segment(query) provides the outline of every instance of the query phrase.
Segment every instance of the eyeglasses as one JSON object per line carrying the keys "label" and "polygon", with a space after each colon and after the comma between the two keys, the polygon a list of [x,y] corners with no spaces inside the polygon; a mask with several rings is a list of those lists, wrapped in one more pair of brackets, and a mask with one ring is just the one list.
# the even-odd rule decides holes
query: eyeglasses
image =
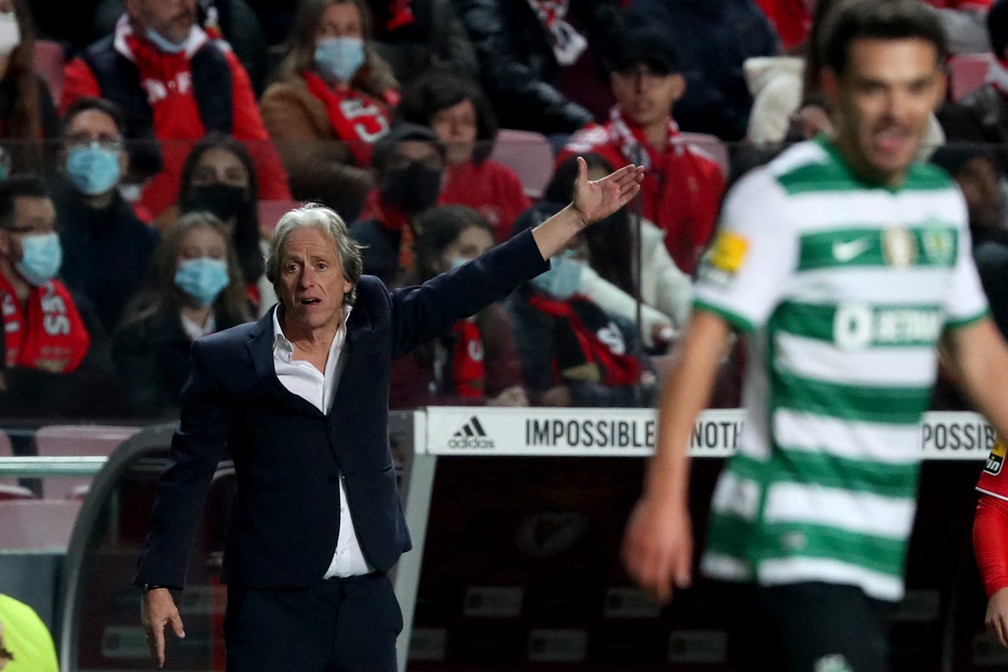
{"label": "eyeglasses", "polygon": [[104,149],[111,151],[120,151],[123,147],[123,141],[120,137],[100,136],[94,137],[86,135],[74,135],[66,137],[65,142],[67,149],[80,148],[85,148],[95,144]]}

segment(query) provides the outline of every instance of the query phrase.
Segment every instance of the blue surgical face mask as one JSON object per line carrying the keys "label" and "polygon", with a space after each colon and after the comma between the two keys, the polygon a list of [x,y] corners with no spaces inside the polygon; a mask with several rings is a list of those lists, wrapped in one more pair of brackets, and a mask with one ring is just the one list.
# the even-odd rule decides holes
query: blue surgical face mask
{"label": "blue surgical face mask", "polygon": [[165,53],[176,54],[183,52],[187,46],[188,38],[180,42],[174,42],[149,27],[146,31],[146,37],[151,42],[160,50]]}
{"label": "blue surgical face mask", "polygon": [[72,184],[82,193],[91,196],[103,194],[111,190],[119,180],[120,174],[120,164],[118,151],[105,148],[99,142],[93,142],[89,145],[72,147],[67,153],[66,170],[67,175]]}
{"label": "blue surgical face mask", "polygon": [[314,56],[315,67],[317,71],[323,78],[332,83],[342,83],[349,82],[363,64],[365,60],[363,41],[359,38],[349,37],[339,37],[337,38],[324,38],[317,41]]}
{"label": "blue surgical face mask", "polygon": [[471,261],[471,259],[464,257],[452,257],[450,261],[451,269],[455,269]]}
{"label": "blue surgical face mask", "polygon": [[21,37],[19,25],[15,13],[10,13],[0,14],[0,56],[8,56],[21,44]]}
{"label": "blue surgical face mask", "polygon": [[179,262],[174,279],[176,286],[195,301],[202,307],[210,306],[223,289],[229,285],[230,280],[226,261],[207,257],[200,257]]}
{"label": "blue surgical face mask", "polygon": [[579,290],[581,270],[581,263],[565,254],[552,257],[550,270],[530,280],[531,284],[537,289],[546,293],[557,299],[566,299]]}
{"label": "blue surgical face mask", "polygon": [[21,241],[22,249],[22,259],[15,264],[16,271],[30,284],[37,287],[43,285],[54,277],[58,273],[62,260],[62,247],[57,233],[24,236]]}

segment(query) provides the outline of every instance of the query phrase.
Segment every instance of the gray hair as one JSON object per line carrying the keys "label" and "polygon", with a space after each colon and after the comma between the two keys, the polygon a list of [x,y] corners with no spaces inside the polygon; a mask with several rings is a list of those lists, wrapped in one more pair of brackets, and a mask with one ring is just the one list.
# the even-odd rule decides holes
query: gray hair
{"label": "gray hair", "polygon": [[352,284],[352,290],[346,294],[345,303],[353,304],[356,299],[356,289],[358,281],[363,272],[362,247],[350,236],[347,225],[340,215],[330,208],[317,203],[309,203],[285,213],[279,221],[270,245],[266,263],[266,276],[276,290],[279,278],[282,250],[287,238],[294,231],[307,227],[315,228],[323,232],[335,245],[345,278]]}

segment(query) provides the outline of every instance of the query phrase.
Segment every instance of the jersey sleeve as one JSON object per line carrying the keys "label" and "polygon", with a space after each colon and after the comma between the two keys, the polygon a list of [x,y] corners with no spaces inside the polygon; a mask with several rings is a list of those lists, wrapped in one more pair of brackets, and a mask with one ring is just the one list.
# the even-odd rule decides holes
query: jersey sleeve
{"label": "jersey sleeve", "polygon": [[945,307],[947,327],[954,328],[968,324],[985,315],[989,312],[988,304],[973,257],[970,234],[965,223],[967,217],[965,201],[962,201],[963,223],[959,230],[956,262],[953,271],[950,290]]}
{"label": "jersey sleeve", "polygon": [[740,180],[726,197],[720,221],[712,243],[701,260],[694,295],[693,308],[716,313],[740,330],[749,331],[762,327],[776,306],[796,265],[798,250],[798,237],[789,219],[785,193],[768,169],[758,169]]}

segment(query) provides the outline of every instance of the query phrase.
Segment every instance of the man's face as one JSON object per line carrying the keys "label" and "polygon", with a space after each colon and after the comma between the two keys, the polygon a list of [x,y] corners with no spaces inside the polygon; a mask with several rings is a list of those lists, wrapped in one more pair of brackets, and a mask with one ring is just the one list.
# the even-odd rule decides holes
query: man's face
{"label": "man's face", "polygon": [[282,244],[277,289],[279,298],[285,309],[285,328],[297,331],[313,331],[338,327],[341,319],[345,296],[352,290],[352,283],[345,277],[335,241],[331,239],[320,229],[312,227],[302,227],[291,232]]}
{"label": "man's face", "polygon": [[681,74],[670,73],[646,63],[637,63],[612,73],[610,79],[612,91],[623,113],[639,126],[645,127],[661,123],[666,123],[671,115],[674,102],[680,98],[685,90],[685,81]]}
{"label": "man's face", "polygon": [[995,230],[1002,228],[1003,200],[999,182],[999,175],[993,161],[987,157],[977,156],[970,160],[955,174],[955,178],[967,202],[970,226],[973,230]]}
{"label": "man's face", "polygon": [[52,201],[48,198],[19,196],[15,198],[15,210],[13,224],[7,228],[0,228],[0,253],[13,264],[21,260],[23,255],[22,241],[25,237],[52,233],[55,229],[56,214]]}
{"label": "man's face", "polygon": [[137,22],[144,28],[153,30],[171,42],[181,43],[186,40],[195,22],[196,14],[196,0],[127,0],[126,7],[129,16]]}
{"label": "man's face", "polygon": [[92,108],[82,111],[69,120],[63,136],[64,145],[68,150],[76,145],[90,146],[92,142],[97,142],[104,147],[117,151],[119,156],[121,172],[125,174],[127,167],[127,155],[122,149],[123,139],[113,118],[101,110]]}
{"label": "man's face", "polygon": [[946,79],[938,67],[938,53],[931,43],[919,38],[882,39],[878,38],[857,38],[850,43],[847,68],[844,73],[823,72],[823,88],[836,110],[836,130],[838,146],[855,171],[871,180],[890,186],[899,186],[914,158],[927,127],[929,116],[944,96]]}

